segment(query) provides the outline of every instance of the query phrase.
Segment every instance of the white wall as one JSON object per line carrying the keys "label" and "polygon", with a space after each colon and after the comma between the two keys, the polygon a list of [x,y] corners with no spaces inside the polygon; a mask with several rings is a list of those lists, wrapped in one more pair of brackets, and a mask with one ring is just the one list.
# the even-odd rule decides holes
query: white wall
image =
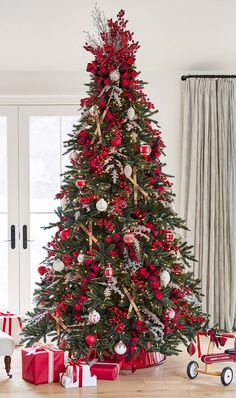
{"label": "white wall", "polygon": [[[181,151],[180,113],[180,78],[183,73],[236,73],[236,25],[235,21],[236,9],[236,0],[100,0],[98,4],[108,17],[114,17],[120,8],[124,8],[130,21],[129,26],[135,33],[135,38],[140,41],[141,47],[137,60],[137,66],[142,72],[142,78],[150,83],[146,89],[149,96],[159,110],[158,119],[162,128],[164,140],[167,146],[166,150],[167,172],[174,175],[174,190],[177,195],[177,210],[179,194]],[[0,95],[73,95],[75,99],[85,94],[84,84],[88,79],[85,68],[90,56],[83,49],[84,36],[83,31],[92,29],[91,13],[95,0],[0,0]]]}

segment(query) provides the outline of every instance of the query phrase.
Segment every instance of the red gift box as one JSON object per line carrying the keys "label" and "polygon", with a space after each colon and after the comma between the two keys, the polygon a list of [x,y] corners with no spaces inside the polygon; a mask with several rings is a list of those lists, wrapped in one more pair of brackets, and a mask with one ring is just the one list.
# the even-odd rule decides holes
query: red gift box
{"label": "red gift box", "polygon": [[64,361],[64,351],[54,348],[45,346],[45,347],[34,347],[22,349],[22,377],[23,379],[36,385],[50,383],[59,381],[59,373],[63,372],[65,368]]}
{"label": "red gift box", "polygon": [[97,362],[90,367],[90,368],[92,376],[95,375],[97,376],[97,379],[106,380],[115,380],[117,377],[120,371],[120,363],[118,362]]}
{"label": "red gift box", "polygon": [[21,340],[20,333],[22,328],[22,324],[20,316],[13,313],[8,312],[10,311],[2,312],[0,310],[0,330],[1,330],[6,333],[13,337],[14,341],[16,345],[19,345]]}

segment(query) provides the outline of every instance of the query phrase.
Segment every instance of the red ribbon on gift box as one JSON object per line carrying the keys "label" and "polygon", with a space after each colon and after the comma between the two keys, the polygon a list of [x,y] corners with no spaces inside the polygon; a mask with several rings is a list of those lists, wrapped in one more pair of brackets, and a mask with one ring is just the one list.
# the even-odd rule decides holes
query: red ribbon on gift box
{"label": "red ribbon on gift box", "polygon": [[[2,331],[8,333],[11,337],[12,333],[12,317],[17,317],[20,327],[21,329],[22,327],[22,325],[21,318],[15,314],[8,311],[6,312],[0,312],[0,316],[4,317],[3,320],[3,322]],[[8,322],[8,332],[6,331],[7,327],[7,320]]]}
{"label": "red ribbon on gift box", "polygon": [[[79,366],[78,364],[72,361],[71,361],[67,364],[66,368],[67,370],[68,366],[72,366],[73,368],[73,382],[74,384],[77,380],[77,366]],[[79,384],[80,388],[82,385],[82,380],[81,378],[81,384],[79,379]],[[82,372],[79,372],[79,377],[80,379],[80,373]]]}

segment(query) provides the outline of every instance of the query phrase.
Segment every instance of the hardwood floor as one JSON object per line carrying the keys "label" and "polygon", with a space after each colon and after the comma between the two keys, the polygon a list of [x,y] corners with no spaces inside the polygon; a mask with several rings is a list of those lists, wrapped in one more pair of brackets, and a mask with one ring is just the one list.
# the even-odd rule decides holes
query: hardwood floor
{"label": "hardwood floor", "polygon": [[[35,386],[21,379],[20,348],[17,348],[12,359],[12,370],[13,378],[9,381],[5,373],[3,356],[0,360],[0,397],[5,398],[7,395],[10,398],[40,398],[45,396],[58,398],[63,397],[68,398],[72,398],[76,397],[81,398],[137,398],[203,398],[236,398],[236,375],[234,380],[230,386],[224,387],[221,383],[219,377],[200,375],[194,380],[190,380],[186,375],[186,367],[190,359],[185,349],[178,357],[169,357],[165,363],[159,367],[155,367],[147,369],[137,370],[133,375],[128,371],[122,371],[119,377],[116,381],[103,381],[99,380],[97,387],[91,387],[76,389],[65,389],[58,383]],[[236,363],[229,364],[236,371]],[[222,365],[221,369],[228,364]],[[206,350],[206,343],[204,347]]]}

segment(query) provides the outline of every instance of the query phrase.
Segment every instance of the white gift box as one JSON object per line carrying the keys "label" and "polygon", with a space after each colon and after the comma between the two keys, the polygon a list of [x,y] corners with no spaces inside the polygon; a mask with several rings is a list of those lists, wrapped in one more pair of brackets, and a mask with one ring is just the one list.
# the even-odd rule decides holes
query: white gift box
{"label": "white gift box", "polygon": [[10,335],[13,339],[15,343],[15,345],[19,345],[21,340],[21,338],[20,333],[22,328],[21,317],[18,315],[5,311],[4,312],[0,311],[0,330]]}
{"label": "white gift box", "polygon": [[74,364],[72,365],[68,365],[66,369],[65,373],[60,373],[59,378],[62,385],[66,388],[83,387],[96,386],[97,384],[97,377],[95,376],[91,376],[90,367],[89,365],[85,364]]}

